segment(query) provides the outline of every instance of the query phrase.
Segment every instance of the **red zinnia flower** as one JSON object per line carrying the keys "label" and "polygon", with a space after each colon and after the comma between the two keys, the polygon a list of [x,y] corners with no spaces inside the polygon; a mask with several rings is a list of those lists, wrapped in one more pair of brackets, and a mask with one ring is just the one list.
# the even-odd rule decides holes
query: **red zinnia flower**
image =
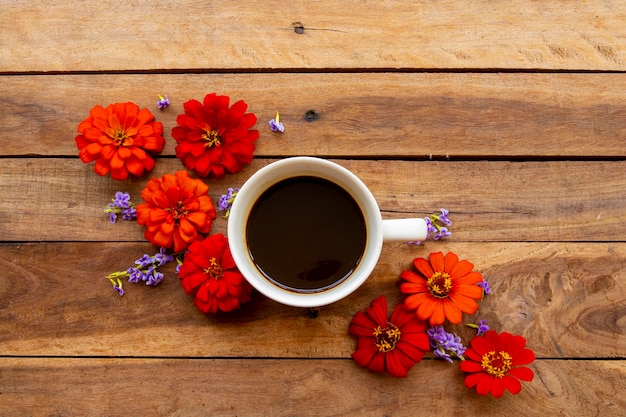
{"label": "red zinnia flower", "polygon": [[440,252],[430,254],[430,260],[419,258],[414,259],[413,263],[418,272],[408,271],[403,271],[400,276],[405,280],[400,287],[402,293],[410,294],[404,301],[405,307],[409,310],[415,310],[418,317],[423,320],[429,320],[431,325],[442,325],[446,318],[453,324],[460,323],[463,313],[472,314],[477,310],[478,306],[475,300],[480,300],[483,295],[483,289],[475,284],[482,282],[482,275],[478,272],[472,272],[474,265],[467,261],[460,261],[457,255],[451,252],[445,255]]}
{"label": "red zinnia flower", "polygon": [[483,395],[491,394],[495,399],[503,395],[505,389],[514,394],[521,392],[521,384],[519,380],[531,381],[535,375],[531,368],[519,366],[529,364],[535,360],[534,352],[529,349],[525,349],[526,341],[523,337],[504,332],[500,334],[492,330],[487,332],[482,336],[476,336],[470,342],[471,347],[466,350],[465,355],[466,360],[460,363],[460,370],[471,373],[464,380],[466,387],[471,388],[475,386],[478,394]]}
{"label": "red zinnia flower", "polygon": [[239,308],[241,303],[249,301],[252,287],[244,278],[237,268],[231,254],[227,238],[220,234],[214,234],[203,240],[193,242],[185,255],[183,263],[179,271],[179,277],[187,294],[194,295],[194,304],[205,313],[215,313],[219,310],[226,312]]}
{"label": "red zinnia flower", "polygon": [[186,170],[182,170],[173,174],[165,174],[161,179],[154,178],[150,180],[141,194],[145,202],[136,206],[137,220],[140,225],[146,225],[145,237],[152,243],[161,247],[169,248],[173,247],[175,253],[184,250],[194,241],[199,239],[210,231],[213,221],[216,217],[216,212],[213,204],[208,194],[208,186],[201,180],[191,178]]}
{"label": "red zinnia flower", "polygon": [[380,296],[372,302],[365,312],[357,312],[350,324],[349,332],[357,336],[357,349],[352,355],[353,359],[360,365],[376,372],[382,372],[386,370],[394,377],[405,377],[414,364],[420,362],[425,352],[430,349],[428,338],[426,331],[427,327],[426,323],[416,318],[414,314],[405,310],[402,304],[397,305],[388,320],[388,309],[385,296]]}
{"label": "red zinnia flower", "polygon": [[241,171],[242,165],[251,163],[255,149],[254,141],[260,136],[258,130],[249,130],[258,121],[254,113],[245,113],[248,105],[242,100],[236,102],[229,109],[229,96],[219,96],[214,93],[205,96],[202,104],[196,100],[191,100],[184,103],[185,113],[178,116],[177,121],[178,125],[172,129],[172,135],[177,142],[176,153],[186,167],[196,171],[199,176],[205,177],[211,174],[217,178],[222,178],[226,171],[233,173]]}
{"label": "red zinnia flower", "polygon": [[161,122],[153,122],[154,117],[148,109],[139,110],[138,106],[130,101],[126,103],[115,103],[104,108],[97,105],[90,110],[90,116],[83,120],[78,127],[80,134],[75,137],[80,159],[86,163],[95,161],[95,173],[104,176],[110,172],[112,177],[117,180],[125,180],[131,174],[138,176],[153,169],[155,162],[145,151],[160,153],[164,145],[162,126]]}

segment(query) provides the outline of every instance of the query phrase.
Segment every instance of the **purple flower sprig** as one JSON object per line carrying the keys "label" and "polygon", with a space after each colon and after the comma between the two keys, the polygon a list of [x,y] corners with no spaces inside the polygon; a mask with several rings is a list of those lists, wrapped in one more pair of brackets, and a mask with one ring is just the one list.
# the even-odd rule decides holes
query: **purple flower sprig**
{"label": "purple flower sprig", "polygon": [[225,211],[224,218],[228,218],[233,203],[239,191],[239,188],[228,188],[227,193],[222,195],[221,196],[218,203],[218,210]]}
{"label": "purple flower sprig", "polygon": [[112,285],[114,290],[117,291],[118,295],[123,296],[125,292],[124,288],[123,290],[122,282],[119,276],[117,277],[113,277],[114,273],[107,276],[110,281]]}
{"label": "purple flower sprig", "polygon": [[270,129],[274,132],[280,132],[280,133],[284,132],[284,127],[283,123],[280,122],[280,117],[278,112],[276,112],[276,114],[275,118],[270,120],[269,123]]}
{"label": "purple flower sprig", "polygon": [[487,294],[491,294],[491,290],[489,285],[487,281],[483,279],[482,281],[476,284],[477,285],[483,289],[483,297]]}
{"label": "purple flower sprig", "polygon": [[439,325],[429,328],[426,332],[428,336],[430,345],[435,357],[443,359],[450,363],[453,363],[453,358],[455,357],[461,360],[465,360],[463,355],[466,350],[461,341],[460,337],[453,333],[450,333],[445,330],[443,326]]}
{"label": "purple flower sprig", "polygon": [[157,104],[158,109],[162,110],[168,107],[170,103],[169,99],[168,99],[167,95],[158,95],[158,99]]}
{"label": "purple flower sprig", "polygon": [[133,283],[144,282],[149,286],[156,286],[160,284],[164,278],[164,274],[158,271],[158,267],[162,266],[175,260],[174,256],[167,254],[165,248],[160,248],[159,252],[152,256],[145,254],[134,262],[136,266],[131,267],[124,271],[113,272],[107,277],[120,296],[124,295],[121,278],[127,277],[129,282]]}
{"label": "purple flower sprig", "polygon": [[112,202],[107,205],[104,210],[105,213],[109,214],[110,221],[113,225],[117,220],[118,216],[122,215],[121,216],[123,220],[132,220],[136,219],[136,207],[134,203],[130,200],[130,194],[121,192],[117,191],[115,197],[111,200]]}
{"label": "purple flower sprig", "polygon": [[[448,237],[452,235],[448,228],[452,225],[452,221],[448,217],[449,211],[443,208],[441,208],[439,213],[434,213],[424,218],[427,225],[427,234],[426,239],[431,238],[436,241]],[[413,244],[420,245],[424,242],[420,241],[411,241],[406,244]]]}
{"label": "purple flower sprig", "polygon": [[477,335],[480,336],[484,334],[489,330],[489,326],[486,324],[486,320],[483,319],[479,321],[479,324],[470,323],[466,324],[469,327],[473,328],[477,330]]}

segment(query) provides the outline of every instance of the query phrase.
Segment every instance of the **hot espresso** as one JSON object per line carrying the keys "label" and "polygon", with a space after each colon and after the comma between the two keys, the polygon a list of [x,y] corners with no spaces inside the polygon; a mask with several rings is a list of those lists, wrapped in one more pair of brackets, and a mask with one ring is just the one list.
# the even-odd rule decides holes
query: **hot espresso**
{"label": "hot espresso", "polygon": [[337,285],[350,275],[362,257],[366,246],[366,228],[363,213],[351,195],[341,187],[325,179],[309,176],[301,176],[287,179],[277,183],[264,192],[252,208],[246,225],[246,237],[250,255],[259,271],[269,280],[282,288],[298,292],[317,292]]}

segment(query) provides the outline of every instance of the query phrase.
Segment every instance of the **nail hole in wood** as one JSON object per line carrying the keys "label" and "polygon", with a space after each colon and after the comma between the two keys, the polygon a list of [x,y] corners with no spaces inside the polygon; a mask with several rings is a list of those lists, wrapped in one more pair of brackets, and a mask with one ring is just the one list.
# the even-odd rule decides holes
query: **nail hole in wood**
{"label": "nail hole in wood", "polygon": [[304,120],[308,122],[311,122],[316,120],[319,118],[319,114],[317,113],[313,110],[308,110],[304,115]]}
{"label": "nail hole in wood", "polygon": [[304,32],[304,27],[301,22],[293,22],[292,25],[296,34],[303,34]]}

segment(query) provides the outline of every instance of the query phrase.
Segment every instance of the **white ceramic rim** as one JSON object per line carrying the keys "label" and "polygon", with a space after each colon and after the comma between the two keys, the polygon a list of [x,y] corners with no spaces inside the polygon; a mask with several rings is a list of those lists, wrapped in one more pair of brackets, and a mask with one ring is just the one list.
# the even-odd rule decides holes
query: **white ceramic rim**
{"label": "white ceramic rim", "polygon": [[[382,220],[380,210],[372,193],[358,177],[347,169],[336,163],[316,157],[290,157],[272,163],[260,169],[249,178],[240,189],[230,211],[228,222],[228,236],[230,249],[237,267],[249,283],[262,294],[280,303],[296,307],[317,307],[333,303],[349,295],[362,285],[372,272],[378,261],[382,248],[383,241]],[[247,218],[254,203],[267,188],[280,181],[294,176],[313,176],[330,180],[346,189],[360,206],[365,218],[367,233],[366,247],[361,261],[350,277],[330,289],[313,293],[298,293],[283,289],[270,282],[258,271],[249,254],[246,242],[246,228]]]}

